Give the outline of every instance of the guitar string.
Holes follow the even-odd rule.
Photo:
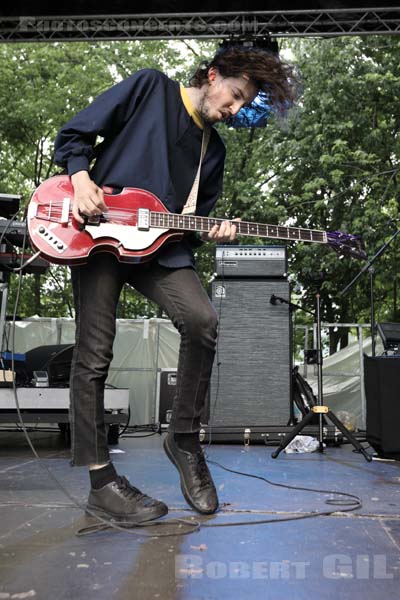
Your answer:
[[[310,229],[299,227],[293,227],[282,225],[278,225],[258,223],[243,221],[239,221],[235,223],[240,227],[244,225],[249,225],[253,227],[261,227],[277,229],[282,229],[290,231],[316,233],[324,234],[325,232],[321,230]],[[202,219],[206,219],[210,222],[222,222],[226,220],[222,218],[212,218],[195,215],[182,215],[178,213],[160,212],[150,211],[151,216],[157,215],[166,218],[177,218],[187,220],[193,219],[197,221]],[[125,209],[120,208],[119,210],[111,209],[101,215],[107,218],[107,215],[118,216],[122,218],[134,216],[139,212],[135,209]],[[58,204],[57,202],[52,202],[51,205],[51,214],[62,214],[62,208],[58,209],[57,210]],[[42,204],[37,207],[47,209],[50,205]],[[69,215],[72,215],[72,209],[69,210]],[[59,203],[61,208],[63,203]],[[56,210],[52,208],[56,206]]]
[[[285,239],[326,243],[326,233],[322,231],[276,225],[265,224],[240,221],[237,228],[247,231],[240,232],[246,235],[263,235],[263,231],[270,237],[282,238]],[[152,221],[151,226],[157,228],[169,227],[182,228],[191,230],[191,226],[190,219],[194,219],[195,224],[205,218],[208,224],[202,227],[195,226],[195,230],[209,231],[209,225],[222,223],[225,219],[211,219],[207,217],[192,216],[188,215],[183,217],[179,214],[158,212],[149,211]],[[133,217],[137,215],[138,210],[126,211],[119,211],[111,210],[106,213],[102,213],[101,217],[106,221],[116,222],[111,219],[117,219],[129,221]],[[52,203],[52,207],[50,213],[46,212],[46,220],[56,222],[62,216],[63,212],[56,207],[56,203]],[[159,221],[166,220],[168,223],[153,223],[158,219]],[[187,222],[184,225],[174,222],[183,220]],[[47,208],[43,203],[40,207]],[[71,209],[68,216],[72,215]],[[316,236],[321,239],[315,239]]]
[[[282,226],[277,228],[283,231],[271,231],[270,227],[276,228],[276,226],[258,225],[251,224],[251,230],[243,226],[238,233],[249,236],[256,237],[264,236],[270,238],[283,239],[289,241],[302,241],[325,244],[328,243],[323,233],[317,232],[310,232],[310,230],[305,230],[308,236],[301,236],[301,232],[295,234],[291,234],[291,230]],[[217,220],[210,220],[207,225],[195,225],[188,223],[184,224],[174,221],[169,217],[170,220],[165,222],[151,222],[150,227],[156,229],[164,229],[166,228],[187,231],[197,231],[208,232],[210,227],[221,222]],[[53,214],[50,218],[46,216],[46,221],[55,223],[60,222],[60,218]],[[105,219],[107,223],[125,225],[128,221],[120,223],[118,219]],[[88,225],[98,226],[94,223],[88,223]],[[242,224],[246,226],[247,222]]]
[[[362,259],[366,258],[359,241],[356,236],[339,232],[330,233],[324,231],[290,227],[279,225],[274,225],[244,222],[240,222],[239,229],[239,233],[243,235],[267,237],[292,241],[301,241],[328,244],[339,254],[345,254],[347,253],[356,258]],[[165,224],[152,222],[151,226],[157,228],[169,228],[187,230],[208,231],[209,227],[194,227],[188,226],[182,227],[181,225],[169,221]],[[138,212],[121,209],[120,212],[113,211],[114,217],[118,216],[122,221],[126,218],[130,218]],[[64,206],[65,199],[52,201],[50,206]],[[179,216],[169,213],[154,213],[150,211],[152,215],[156,214],[161,215],[170,219]],[[208,220],[208,225],[212,226],[221,222],[225,219]],[[107,219],[103,213],[103,217],[106,221]],[[192,215],[184,215],[190,218]],[[69,209],[69,215],[72,213]],[[277,231],[273,231],[276,227]],[[46,206],[42,204],[39,206]]]

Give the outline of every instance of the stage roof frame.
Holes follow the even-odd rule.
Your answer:
[[[8,16],[0,17],[0,42],[29,42],[111,40],[174,39],[196,38],[201,39],[244,37],[327,37],[361,35],[398,35],[400,31],[400,6],[388,7],[252,11],[230,12],[226,11],[214,12],[171,12],[159,14],[152,12],[140,14],[88,14],[50,15]]]

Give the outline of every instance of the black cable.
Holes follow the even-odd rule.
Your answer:
[[[220,385],[220,368],[221,364],[219,358],[219,350],[220,328],[222,320],[222,301],[224,294],[225,287],[224,268],[224,250],[222,251],[221,266],[222,271],[221,274],[221,290],[218,307],[217,313],[218,317],[218,335],[216,343],[216,357],[217,375],[216,390],[215,399],[212,407],[210,401],[210,410],[208,427],[209,431],[209,436],[207,446],[210,447],[212,442],[212,432],[213,422],[215,415],[216,408],[219,395]],[[217,293],[217,283],[215,290]]]
[[[162,521],[150,521],[139,525],[127,522],[120,522],[119,524],[114,521],[104,519],[94,512],[89,509],[74,498],[42,460],[35,448],[30,438],[21,414],[17,391],[15,377],[13,377],[13,391],[18,417],[27,442],[32,452],[42,469],[44,469],[56,485],[73,504],[73,505],[96,519],[100,523],[89,527],[95,531],[110,528],[125,532],[127,531],[135,535],[147,535],[131,529],[126,529],[134,526],[138,528],[151,527],[158,525],[164,526],[177,523],[180,528],[186,526],[188,530],[164,534],[157,533],[157,536],[171,535],[184,535],[198,530],[199,525],[197,521],[188,522],[182,519],[177,519]],[[19,272],[18,283],[12,323],[12,350],[11,365],[12,371],[14,374],[15,323],[16,314],[19,302],[22,280],[22,272]],[[77,535],[82,535],[81,530],[78,530]],[[25,247],[26,235],[25,234],[23,245]],[[146,534],[151,538],[155,534]]]
[[[89,509],[74,498],[42,460],[35,448],[32,442],[22,417],[18,397],[15,376],[14,362],[15,346],[15,327],[17,311],[19,303],[22,284],[22,278],[23,274],[20,269],[19,274],[12,321],[11,352],[11,368],[13,375],[12,385],[16,408],[20,425],[30,448],[39,465],[43,469],[75,507],[95,518],[99,524],[90,527],[93,531],[102,530],[110,528],[130,533],[134,535],[153,537],[156,534],[145,534],[142,532],[130,529],[133,527],[140,529],[148,527],[153,527],[157,525],[164,526],[177,524],[181,529],[187,526],[187,530],[176,531],[168,534],[157,533],[157,537],[183,535],[197,531],[199,527],[199,523],[195,520],[187,521],[183,519],[173,519],[162,521],[154,520],[139,525],[128,522],[122,522],[118,523],[114,521],[104,519],[94,512]],[[21,266],[23,259],[27,237],[27,229],[25,229],[22,246],[21,261]],[[0,237],[1,242],[10,224],[9,223]],[[78,530],[77,535],[82,535],[81,530]]]
[[[24,423],[20,409],[16,385],[15,376],[13,376],[13,390],[19,421],[29,446],[37,461],[73,505],[96,519],[97,523],[77,530],[76,535],[81,536],[112,529],[144,537],[167,537],[181,535],[185,535],[199,531],[201,527],[227,527],[262,524],[302,519],[333,514],[337,511],[315,511],[294,516],[276,519],[265,519],[254,521],[246,521],[234,523],[205,523],[201,524],[195,519],[188,520],[182,519],[167,519],[162,521],[156,520],[140,524],[124,521],[106,520],[77,501],[44,463],[34,447]],[[243,476],[259,479],[271,485],[292,489],[322,493],[326,493],[353,498],[354,503],[340,506],[350,506],[340,512],[347,512],[352,511],[361,506],[361,501],[357,496],[346,493],[332,491],[316,490],[308,488],[291,486],[270,481],[263,477],[230,469],[214,461],[208,461],[229,472]],[[12,323],[12,350],[11,367],[14,374],[15,325],[16,315],[19,302],[22,282],[22,274],[20,270]],[[146,533],[143,529],[159,526],[163,527],[177,525],[181,530],[168,533]],[[26,231],[23,242],[22,258],[24,252],[26,240]],[[327,503],[333,503],[332,499]]]
[[[65,303],[67,307],[69,314],[71,318],[73,317],[73,313],[71,305],[67,296],[66,296],[64,288],[63,288],[58,280],[50,268],[49,270],[49,274],[52,278],[59,290],[61,294],[61,296]]]
[[[199,522],[194,519],[190,521],[178,518],[167,519],[163,521],[155,520],[146,522],[139,524],[128,521],[113,521],[112,519],[108,521],[91,512],[86,509],[86,512],[101,522],[80,528],[75,533],[78,538],[92,533],[96,533],[110,529],[114,529],[135,535],[145,537],[173,537],[181,535],[187,535],[199,531],[201,526]],[[182,528],[182,531],[174,531],[170,533],[165,533],[159,532],[149,533],[137,530],[160,526],[165,527],[175,525]],[[184,530],[185,526],[188,529]]]
[[[8,243],[9,243],[6,236],[8,231],[11,227],[19,212],[19,210],[13,214],[10,219],[8,219],[5,227],[0,236],[0,247],[3,242],[4,238],[7,244]],[[0,342],[1,346],[3,344],[3,341],[5,338],[7,350],[9,346],[9,342],[7,329],[5,325],[6,321],[4,323],[3,338]],[[10,270],[7,268],[6,266],[6,270]],[[2,350],[2,346],[0,349],[1,350]]]
[[[333,500],[329,499],[324,502],[327,504],[332,504],[340,506],[350,506],[343,512],[352,511],[362,507],[361,499],[357,496],[352,494],[341,492],[321,490],[309,488],[292,486],[271,481],[263,477],[231,469],[213,460],[209,460],[205,450],[205,456],[210,464],[214,464],[226,471],[247,477],[259,479],[271,485],[294,490],[328,494],[340,496],[342,499]],[[211,447],[212,427],[212,421],[215,414],[219,392],[220,384],[219,342],[221,330],[220,328],[222,320],[222,300],[225,286],[224,269],[224,252],[222,249],[221,270],[221,290],[217,312],[219,324],[219,334],[217,340],[216,352],[217,364],[217,373],[216,394],[212,409],[210,407],[209,430],[209,436],[207,448]],[[312,516],[325,515],[333,514],[334,511],[318,511],[320,512],[305,513],[305,515],[297,518],[308,518]],[[271,522],[268,520],[256,521],[257,524]],[[250,524],[254,522],[241,522],[233,525]],[[353,498],[347,501],[343,498]],[[292,520],[292,518],[284,519],[285,520]],[[206,527],[212,525],[202,525]],[[272,522],[276,522],[275,518]]]
[[[151,437],[157,434],[162,434],[160,423],[154,423],[156,424],[142,425],[137,426],[132,424],[132,426],[126,425],[122,433],[119,434],[119,437],[128,438],[134,438]],[[136,433],[146,433],[147,431],[147,435],[141,436]],[[129,407],[128,414],[131,412]],[[129,418],[128,421],[129,424]]]
[[[138,439],[152,437],[159,434],[157,433],[159,432],[154,432],[146,435],[137,435],[135,434],[129,435],[126,434],[122,437],[127,438],[134,439]]]
[[[18,215],[19,211],[19,209],[17,212],[12,215],[10,219],[8,219],[5,227],[0,236],[0,246],[3,242],[4,237],[5,238],[7,242],[7,238],[6,235],[8,231],[11,227],[14,221]]]
[[[362,503],[359,497],[353,494],[328,490],[322,490],[297,486],[292,486],[271,481],[264,477],[257,475],[243,472],[228,468],[213,460],[208,460],[208,462],[217,466],[228,472],[242,476],[260,480],[270,485],[295,490],[341,496],[343,499],[338,499],[328,498],[325,502],[326,504],[340,506],[340,512],[343,513],[351,512],[362,507]],[[193,521],[193,529],[183,532],[177,533],[156,533],[157,537],[166,537],[177,535],[192,533],[203,528],[212,528],[231,527],[277,523],[300,520],[322,516],[330,516],[338,513],[337,509],[336,510],[311,511],[301,514],[295,513],[294,515],[276,518],[261,519],[225,523],[201,523]],[[77,535],[81,536],[99,532],[111,527],[99,526],[95,524],[79,529]],[[182,519],[158,522],[156,520],[145,525],[167,525],[173,522],[188,524],[186,520]],[[136,527],[133,523],[125,522],[125,527]]]
[[[300,486],[294,486],[272,481],[262,476],[239,471],[228,468],[213,460],[207,461],[218,466],[228,472],[229,472],[243,476],[261,480],[268,484],[273,486],[292,490],[334,495],[335,495],[354,499],[346,505],[354,507],[350,510],[354,510],[361,507],[362,505],[361,499],[356,495],[344,492],[340,492],[331,490],[325,490]],[[328,504],[335,504],[334,499],[329,499],[325,502]],[[342,506],[344,501],[341,501],[336,503]]]
[[[131,414],[130,402],[128,402],[128,407],[127,420],[125,425],[122,431],[118,433],[118,438],[122,437],[128,429],[130,420]]]

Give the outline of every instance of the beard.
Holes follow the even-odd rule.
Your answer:
[[[209,96],[208,88],[205,92],[203,97],[199,105],[198,111],[200,116],[204,122],[208,125],[212,125],[218,121],[219,119],[211,115]]]

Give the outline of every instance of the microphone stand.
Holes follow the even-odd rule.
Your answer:
[[[275,306],[279,303],[283,304],[287,304],[289,309],[290,329],[290,348],[293,349],[294,334],[293,315],[294,310],[299,309],[312,315],[314,315],[313,312],[306,309],[302,306],[294,303],[282,297],[272,294],[270,298],[270,304]],[[292,349],[291,360],[291,371],[290,394],[290,413],[289,420],[286,426],[294,426],[297,422],[294,412],[294,399],[293,366],[293,351]]]
[[[287,300],[281,296],[275,296],[275,294],[272,294],[269,300],[271,305],[272,303],[275,307],[278,303],[283,304],[287,304],[289,308],[290,330],[290,348],[293,349],[294,332],[293,317],[293,312],[297,309],[301,310],[308,313],[314,317],[314,313],[310,310],[308,310],[299,304]],[[289,420],[287,424],[288,426],[292,426],[296,425],[297,421],[294,415],[294,396],[293,365],[293,351],[292,349],[291,363],[290,374],[291,372],[290,387],[290,413]]]
[[[321,328],[320,307],[320,292],[316,293],[316,312],[314,316],[316,317],[317,329],[316,339],[317,345],[316,349],[318,376],[317,380],[318,386],[318,401],[296,426],[284,438],[276,450],[271,455],[272,458],[277,458],[280,453],[304,427],[308,425],[316,413],[318,416],[318,430],[319,452],[323,454],[324,443],[323,420],[323,416],[329,419],[342,433],[347,440],[353,445],[355,449],[361,453],[369,463],[372,459],[360,443],[343,424],[329,408],[328,406],[323,405],[323,390],[322,367],[323,358],[322,353]]]
[[[376,330],[375,317],[374,294],[374,276],[375,270],[372,265],[385,251],[387,248],[400,232],[399,228],[390,238],[362,268],[353,279],[340,293],[341,295],[345,295],[364,273],[367,271],[369,272],[370,286],[370,325],[371,331],[372,353],[372,357],[375,357],[376,353]]]
[[[289,309],[299,309],[310,314],[314,316],[313,312],[307,309],[306,309],[300,305],[294,303],[282,297],[272,294],[270,298],[270,303],[274,305],[278,302],[287,304],[289,307]]]

